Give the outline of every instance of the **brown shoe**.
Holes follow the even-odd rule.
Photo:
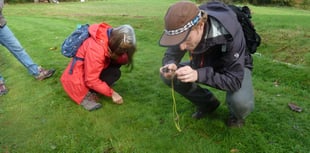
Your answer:
[[[46,70],[40,66],[38,67],[39,73],[40,74],[34,77],[38,80],[42,80],[46,79],[50,77],[54,74],[56,70],[54,69]]]
[[[4,82],[2,81],[0,81],[0,96],[5,95],[8,91],[5,86]]]
[[[95,93],[89,92],[85,97],[81,104],[86,110],[91,111],[101,108],[103,106],[99,103],[97,103],[98,98]]]
[[[235,117],[231,115],[230,115],[227,120],[226,123],[226,124],[228,127],[232,127],[233,128],[234,127],[241,128],[243,125],[244,127],[245,121],[244,119],[238,119]]]
[[[219,107],[220,103],[214,96],[210,101],[206,108],[200,108],[198,107],[196,112],[194,114],[193,112],[192,118],[196,119],[200,119],[205,117],[208,114],[213,112]]]

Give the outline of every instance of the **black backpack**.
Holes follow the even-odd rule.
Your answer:
[[[241,7],[233,5],[229,5],[230,8],[236,13],[238,20],[242,27],[244,34],[246,42],[247,47],[247,51],[253,54],[255,53],[261,42],[261,38],[259,34],[256,31],[254,25],[251,20],[252,16],[251,17],[251,12],[248,6],[243,6]]]

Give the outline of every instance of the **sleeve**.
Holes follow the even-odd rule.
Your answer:
[[[91,46],[88,51],[86,53],[84,59],[85,82],[87,86],[91,89],[95,90],[97,92],[106,96],[111,97],[113,92],[113,89],[109,87],[107,83],[99,79],[100,74],[103,69],[103,67],[104,69],[108,63],[109,65],[109,59],[104,56],[104,49],[106,48],[100,47],[93,47],[97,45],[88,45]]]
[[[162,60],[162,65],[172,64],[173,63],[177,65],[178,65],[184,56],[186,52],[187,51],[181,51],[178,46],[173,46],[175,47],[168,47],[166,51]]]
[[[228,91],[235,91],[241,88],[242,82],[244,76],[245,60],[245,50],[244,46],[241,42],[240,45],[233,44],[228,48],[227,52],[223,53],[221,57],[217,60],[223,64],[221,69],[217,69],[219,68],[215,69],[214,67],[205,67],[197,69],[198,75],[198,82],[201,83],[208,85],[221,90]]]

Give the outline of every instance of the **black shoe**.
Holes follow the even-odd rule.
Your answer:
[[[244,127],[245,121],[244,119],[238,119],[235,117],[231,115],[230,115],[226,122],[226,125],[229,127],[233,128],[234,127],[241,128],[243,125]]]
[[[219,107],[220,103],[217,99],[214,98],[212,101],[210,101],[206,108],[197,108],[197,110],[192,116],[192,118],[196,119],[200,119],[205,117],[207,114],[211,113],[217,109]]]

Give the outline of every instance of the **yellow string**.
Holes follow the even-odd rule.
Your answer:
[[[172,77],[171,82],[171,91],[173,102],[173,117],[176,129],[180,132],[182,131],[180,127],[179,120],[179,116],[177,112],[176,103],[174,92],[174,85],[173,81],[174,83],[173,79],[174,80]]]

